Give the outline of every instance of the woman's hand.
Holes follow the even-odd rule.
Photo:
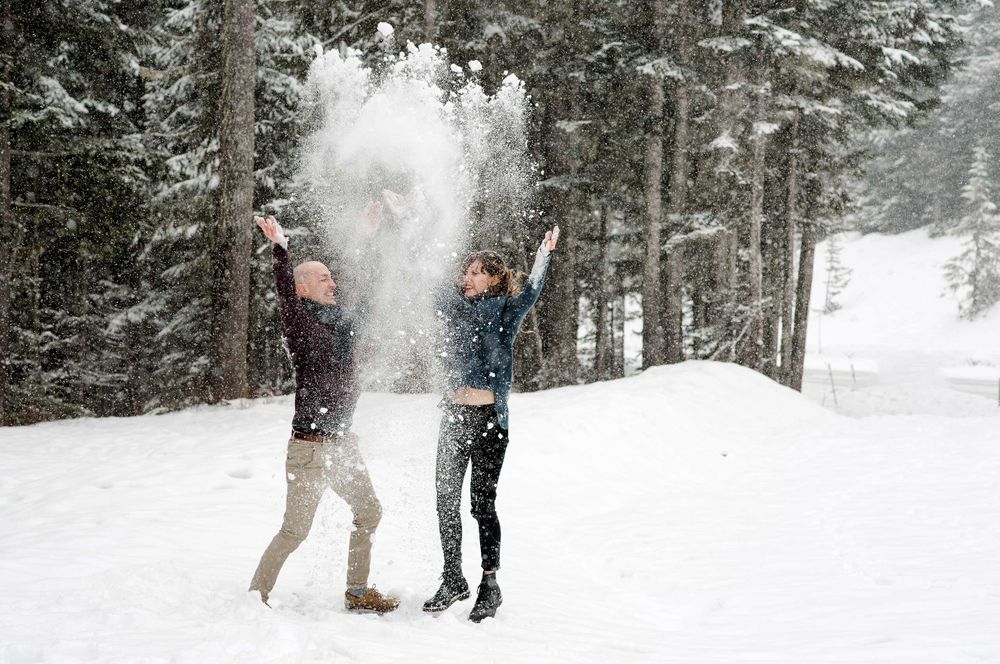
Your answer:
[[[398,217],[404,216],[409,210],[409,204],[405,197],[388,189],[384,189],[381,193],[381,197],[385,204],[392,213]]]
[[[555,225],[551,231],[547,231],[542,243],[546,250],[550,253],[555,251],[558,242],[560,231],[558,225]]]

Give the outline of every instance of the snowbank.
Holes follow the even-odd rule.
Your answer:
[[[267,609],[244,591],[258,557],[279,524],[283,507],[283,457],[292,403],[282,399],[129,419],[79,420],[0,430],[0,502],[6,527],[0,533],[0,662],[665,662],[958,662],[1000,658],[1000,639],[993,628],[1000,609],[1000,508],[996,500],[1000,447],[998,419],[909,417],[856,420],[836,416],[745,368],[709,363],[687,363],[612,382],[513,396],[511,441],[497,500],[505,532],[501,584],[506,599],[496,619],[475,626],[466,620],[472,602],[462,602],[438,617],[423,615],[419,604],[436,589],[440,560],[433,501],[436,396],[364,394],[356,426],[385,512],[374,551],[372,582],[403,599],[398,612],[382,617],[348,615],[341,609],[349,512],[330,495],[323,504],[309,540],[288,561]],[[478,580],[475,524],[466,513],[465,573]]]

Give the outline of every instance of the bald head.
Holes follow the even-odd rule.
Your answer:
[[[317,261],[308,261],[297,265],[293,270],[297,294],[302,298],[310,300],[322,305],[331,305],[336,304],[335,289],[337,287],[328,268],[324,264]]]

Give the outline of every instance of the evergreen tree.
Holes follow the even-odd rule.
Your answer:
[[[991,156],[983,146],[977,146],[974,151],[968,181],[962,190],[964,213],[952,230],[952,234],[968,237],[961,254],[948,261],[945,266],[945,274],[949,288],[959,297],[959,310],[962,317],[971,320],[987,311],[1000,300],[1000,214],[995,203],[990,170]]]
[[[865,200],[862,230],[895,233],[929,225],[933,234],[944,234],[963,213],[962,189],[968,176],[968,158],[977,145],[983,145],[993,154],[1000,154],[1000,132],[991,113],[983,110],[1000,108],[1000,9],[979,2],[975,10],[959,18],[964,29],[966,45],[959,54],[960,66],[941,90],[940,104],[933,108],[924,121],[903,129],[876,130],[862,142],[871,154],[858,196]],[[933,169],[927,169],[928,162],[935,165]]]
[[[826,265],[823,313],[831,314],[840,309],[842,305],[836,300],[849,283],[851,270],[843,265],[841,257],[842,248],[838,234],[834,234],[827,237],[825,259]]]
[[[137,137],[142,119],[136,50],[148,9],[102,0],[39,3],[5,0],[2,6],[0,114],[0,223],[5,239],[1,256],[0,343],[0,425],[89,413],[121,413],[130,411],[120,388],[126,366],[120,338],[107,330],[118,302],[130,285],[130,241],[142,218],[147,154]]]
[[[143,254],[147,297],[133,308],[131,318],[157,330],[148,356],[155,385],[148,393],[147,408],[175,407],[207,400],[211,367],[210,328],[216,284],[212,278],[211,239],[217,216],[221,51],[215,36],[220,28],[222,0],[180,0],[170,3],[153,33],[154,39],[144,53],[150,90],[145,99],[151,122],[149,138],[165,169],[153,197],[157,215],[148,234]],[[286,13],[281,2],[258,2],[256,18],[256,112],[255,209],[280,214],[290,201],[295,164],[294,149],[302,121],[297,111],[302,95],[301,81],[317,38],[295,34],[295,17]],[[287,386],[289,377],[285,362],[272,359],[276,353],[283,359],[271,285],[270,256],[266,251],[254,252],[248,348],[251,394],[269,393]]]

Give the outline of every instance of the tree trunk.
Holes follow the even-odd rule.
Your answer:
[[[681,215],[685,212],[688,185],[689,167],[689,158],[688,151],[690,140],[690,93],[687,81],[680,81],[674,89],[674,124],[672,158],[670,177],[670,203],[669,210],[672,215]],[[678,0],[676,4],[678,41],[678,56],[683,66],[689,66],[689,6],[687,0]]]
[[[3,89],[0,93],[0,233],[2,237],[0,241],[0,285],[0,427],[11,423],[6,397],[9,392],[11,353],[10,294],[12,283],[13,244],[21,234],[16,232],[12,210],[11,167],[11,140],[9,123],[12,109],[11,93]],[[11,0],[0,0],[0,18],[3,38],[6,43],[12,43]],[[1,80],[10,81],[9,61],[5,58]]]
[[[714,338],[719,342],[711,359],[722,361],[731,361],[733,357],[732,349],[723,341],[729,336],[731,325],[729,303],[731,301],[736,279],[736,269],[738,248],[736,234],[727,229],[721,229],[714,238],[712,262],[715,268],[711,306],[709,311],[708,322],[714,330]]]
[[[683,263],[683,248],[677,244],[668,248],[665,266],[663,270],[663,282],[662,301],[665,350],[664,361],[668,363],[677,363],[684,360],[683,334],[682,326],[683,318],[683,282],[684,278]]]
[[[680,83],[675,92],[675,117],[672,160],[670,179],[670,199],[669,208],[671,216],[678,220],[683,215],[686,205],[689,166],[688,157],[690,101],[689,94],[686,84]],[[667,257],[667,265],[661,268],[665,273],[663,280],[671,288],[663,291],[660,302],[663,342],[663,361],[669,363],[681,362],[684,356],[683,343],[683,336],[681,332],[681,299],[682,259],[681,252],[673,251]]]
[[[763,270],[762,277],[763,300],[762,317],[762,358],[762,370],[769,377],[776,381],[780,381],[780,326],[782,314],[782,291],[784,280],[783,273],[784,215],[769,217],[769,222],[762,226],[761,243]]]
[[[664,345],[660,297],[661,229],[663,217],[662,202],[663,158],[663,107],[666,100],[663,79],[653,74],[649,81],[649,103],[648,112],[649,126],[646,139],[644,171],[644,194],[646,209],[645,229],[646,245],[643,274],[642,306],[643,310],[643,368],[663,363]],[[653,7],[653,22],[659,54],[663,53],[665,29],[665,0],[655,0]]]
[[[625,373],[625,324],[626,320],[625,311],[625,293],[623,289],[620,294],[616,294],[612,304],[611,316],[612,318],[611,324],[612,334],[613,356],[612,377],[617,378],[624,377]]]
[[[426,41],[432,43],[435,41],[436,17],[436,0],[425,0],[424,4],[425,12],[425,28],[424,32]]]
[[[572,207],[565,199],[561,208],[554,208],[548,220],[559,224],[561,233],[558,251],[553,257],[546,279],[539,315],[539,323],[544,354],[542,387],[551,387],[576,383],[579,378],[579,362],[577,354],[577,339],[579,304],[576,286],[576,265],[574,231],[570,218]]]
[[[759,126],[755,127],[753,160],[751,184],[751,206],[745,241],[748,261],[746,278],[749,298],[750,314],[745,348],[741,355],[741,363],[751,368],[760,370],[763,355],[762,276],[761,231],[763,219],[763,207],[765,172],[766,136]],[[764,122],[765,93],[760,90],[757,101],[757,123]]]
[[[723,147],[716,171],[724,175],[722,182],[715,185],[728,187],[729,214],[740,216],[741,199],[736,182],[731,173],[731,164],[739,152],[739,146],[743,132],[741,118],[748,105],[745,90],[746,81],[738,60],[734,57],[728,57],[725,63],[725,81],[721,88],[717,90],[717,130],[720,135],[727,135],[735,146],[732,150]],[[720,36],[739,37],[744,31],[746,8],[746,0],[723,0],[720,30]]]
[[[599,226],[600,249],[601,255],[599,281],[596,291],[595,304],[595,347],[594,376],[596,380],[606,380],[611,377],[611,367],[613,352],[613,335],[608,315],[611,281],[610,240],[608,230],[609,207],[602,204]]]
[[[254,184],[254,96],[256,67],[254,38],[255,4],[252,0],[224,0],[222,32],[222,87],[220,99],[221,116],[219,133],[220,149],[218,217],[213,250],[214,288],[213,322],[211,340],[211,399],[215,401],[244,397],[247,393],[247,357],[251,240]]]
[[[781,326],[781,382],[786,385],[791,385],[793,344],[792,339],[794,300],[796,287],[794,254],[797,229],[797,207],[799,192],[798,180],[799,126],[799,115],[796,111],[792,125],[792,145],[788,163],[785,233],[783,239],[782,281]]]
[[[804,222],[802,226],[800,257],[794,316],[794,329],[792,335],[792,349],[786,385],[801,392],[806,350],[808,317],[812,284],[816,241],[816,231],[812,222]]]
[[[680,83],[675,91],[674,100],[675,105],[674,110],[675,116],[674,125],[673,148],[670,181],[670,214],[679,216],[683,214],[686,206],[688,179],[688,148],[690,140],[690,95],[686,83]]]
[[[560,225],[561,235],[557,253],[553,256],[539,304],[538,319],[544,356],[539,381],[541,388],[576,383],[579,377],[579,363],[577,355],[577,336],[579,305],[576,283],[575,228],[574,218],[583,205],[577,180],[580,166],[580,137],[576,134],[565,131],[557,125],[561,120],[575,119],[580,94],[578,81],[555,76],[544,79],[536,90],[540,110],[539,165],[548,180],[563,180],[559,185],[551,183],[543,188],[541,224],[534,231],[539,234],[555,225]],[[551,50],[555,62],[572,63],[576,56],[572,49],[581,18],[579,5],[552,5],[551,29],[546,31],[546,47]],[[531,247],[537,247],[541,234],[530,237]]]

